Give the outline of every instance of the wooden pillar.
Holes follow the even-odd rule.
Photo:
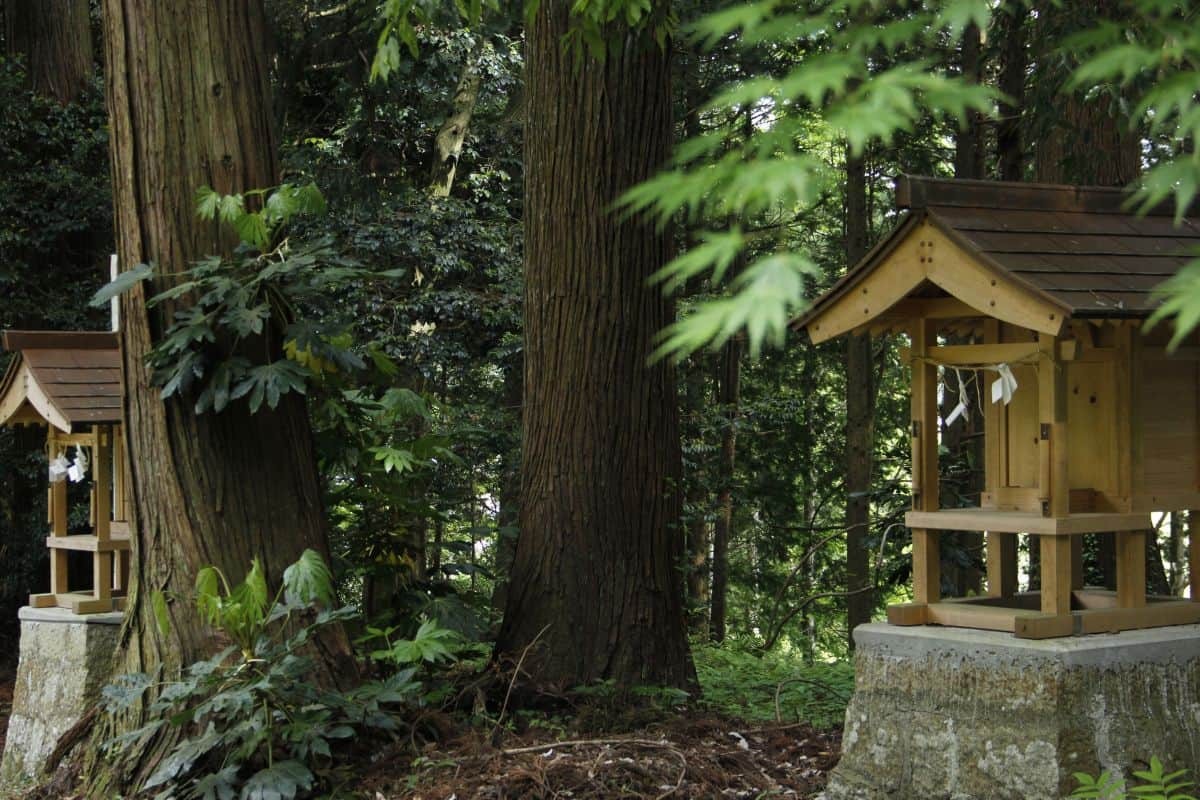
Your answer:
[[[986,536],[987,551],[986,556],[987,578],[987,592],[989,597],[1012,597],[1017,592],[1017,538],[1015,534],[988,532]]]
[[[1044,517],[1064,517],[1069,515],[1070,490],[1068,464],[1068,437],[1066,367],[1061,358],[1059,338],[1046,334],[1039,334],[1038,392],[1039,414],[1039,497]],[[1077,565],[1071,537],[1041,536],[1040,540],[1041,606],[1043,612],[1063,616],[1071,612],[1071,593],[1076,584],[1075,575]]]
[[[921,319],[914,322],[911,331],[912,345],[911,349],[912,361],[911,380],[912,494],[914,510],[937,511],[939,502],[937,405],[936,401],[937,375],[935,366],[924,360],[929,348],[936,345],[936,325],[932,320]],[[940,600],[940,563],[939,532],[925,529],[912,529],[912,538],[914,602],[919,603],[931,603]]]
[[[128,517],[126,501],[126,486],[124,456],[123,425],[116,425],[112,428],[113,476],[113,520],[126,521]]]
[[[1146,606],[1146,531],[1123,531],[1116,533],[1117,604],[1121,608],[1142,608]]]
[[[110,541],[112,513],[112,459],[111,430],[105,426],[95,425],[93,429],[95,444],[93,451],[93,477],[92,500],[94,512],[94,532],[99,542]]]
[[[1041,610],[1045,613],[1061,616],[1069,614],[1071,610],[1072,584],[1072,556],[1071,537],[1063,536],[1040,536],[1041,570]]]
[[[1042,503],[1042,516],[1063,517],[1068,515],[1070,493],[1068,461],[1066,368],[1060,357],[1060,345],[1057,337],[1039,333],[1038,397],[1040,426],[1039,437],[1039,498]]]
[[[49,522],[52,536],[59,537],[68,535],[68,484],[66,477],[50,484]],[[69,592],[68,550],[52,548],[50,552],[50,592],[55,595]],[[54,428],[50,427],[47,442],[48,460],[57,457],[59,444],[55,435]]]

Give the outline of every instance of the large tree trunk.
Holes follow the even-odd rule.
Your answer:
[[[716,471],[718,484],[717,512],[713,527],[711,600],[710,607],[710,636],[713,642],[723,642],[726,636],[729,569],[728,557],[733,517],[733,484],[736,461],[737,431],[740,397],[740,373],[743,342],[736,336],[729,339],[722,348],[716,383],[716,402],[724,418],[718,466]]]
[[[1008,98],[1008,102],[1001,102],[999,106],[1000,116],[997,126],[996,142],[997,152],[997,171],[1001,181],[1021,181],[1024,177],[1024,155],[1021,132],[1022,128],[1022,110],[1024,105],[1026,72],[1028,64],[1027,43],[1027,21],[1030,10],[1022,3],[1002,4],[996,16],[1002,43],[1000,57],[999,88]]]
[[[1120,109],[1118,101],[1105,91],[1086,98],[1082,90],[1069,91],[1065,86],[1071,66],[1055,50],[1066,36],[1091,27],[1098,18],[1114,19],[1124,13],[1121,0],[1051,2],[1047,0],[1038,7],[1039,41],[1042,45],[1041,64],[1036,78],[1043,87],[1052,87],[1051,110],[1041,121],[1035,159],[1036,178],[1039,182],[1105,186],[1125,186],[1140,175],[1140,135],[1129,128],[1129,119]]]
[[[174,310],[164,305],[148,310],[146,296],[165,287],[193,258],[228,249],[230,242],[214,225],[199,222],[191,205],[197,189],[206,184],[223,193],[273,185],[278,176],[267,72],[264,20],[260,3],[237,0],[105,0],[104,12],[117,244],[121,264],[153,263],[157,273],[152,286],[133,290],[122,297],[122,340],[126,430],[134,531],[130,605],[117,656],[118,671],[161,671],[167,679],[217,646],[189,602],[196,572],[202,565],[215,564],[235,581],[244,575],[252,558],[259,557],[272,583],[305,547],[326,553],[325,526],[305,404],[296,394],[286,395],[277,410],[251,414],[243,403],[221,413],[196,415],[186,397],[162,401],[143,360]],[[90,796],[106,796],[140,782],[162,757],[165,741],[149,742],[129,764],[93,764]],[[329,671],[317,679],[330,679],[346,649],[344,640],[333,635],[318,648],[318,662]],[[158,591],[169,597],[169,631],[159,629],[149,599]],[[114,721],[118,728],[139,723],[134,718]],[[119,731],[97,731],[100,739]]]
[[[695,681],[686,640],[682,586],[683,534],[680,528],[680,454],[674,369],[667,360],[647,365],[655,334],[673,319],[673,305],[646,279],[670,257],[670,235],[612,213],[612,203],[627,189],[652,175],[666,160],[672,141],[669,56],[646,35],[613,30],[611,36],[623,36],[602,64],[562,44],[571,24],[568,2],[542,2],[527,33],[525,169],[525,395],[523,432],[521,529],[506,612],[497,645],[497,656],[515,658],[537,639],[524,664],[535,680],[571,686],[612,678],[618,686],[654,685],[689,686]]]
[[[23,57],[30,86],[36,93],[53,98],[64,105],[75,99],[91,79],[94,65],[88,0],[4,0],[5,42],[8,55]]]
[[[870,553],[867,542],[870,530],[870,495],[873,460],[875,395],[870,335],[848,335],[845,347],[846,391],[846,463],[845,467],[847,556],[846,579],[849,646],[853,648],[853,631],[856,626],[871,621],[876,601],[871,592]],[[853,267],[868,251],[868,235],[866,166],[864,158],[847,153],[845,248],[848,267]]]
[[[983,178],[984,160],[985,150],[983,136],[983,120],[981,112],[972,110],[966,113],[966,117],[957,134],[954,167],[956,178]],[[976,84],[981,82],[983,74],[982,41],[980,29],[974,24],[969,24],[963,33],[960,54],[960,71],[963,81]]]

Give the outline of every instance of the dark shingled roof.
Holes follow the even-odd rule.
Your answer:
[[[1157,307],[1151,291],[1194,258],[1200,257],[1200,218],[1186,218],[1176,225],[1170,203],[1140,216],[1128,209],[1128,193],[1120,189],[986,181],[948,180],[903,176],[896,181],[897,206],[909,212],[896,229],[817,302],[805,319],[850,288],[879,264],[917,222],[927,220],[980,260],[1007,273],[1077,317],[1142,317]]]
[[[28,406],[32,406],[37,415],[67,432],[78,426],[120,422],[122,417],[122,388],[119,344],[116,333],[79,332],[5,331],[3,335],[3,348],[15,352],[0,384],[0,424],[6,422]]]
[[[897,204],[928,214],[933,222],[970,249],[1070,308],[1074,316],[1146,315],[1153,310],[1152,290],[1200,253],[1200,220],[1184,218],[1177,226],[1169,204],[1140,217],[1127,209],[1128,194],[1120,189],[977,181],[957,181],[904,177],[897,184]]]

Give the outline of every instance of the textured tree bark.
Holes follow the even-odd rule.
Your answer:
[[[1023,4],[1010,3],[1002,5],[998,10],[998,20],[1003,44],[1000,57],[999,89],[1012,101],[999,103],[1000,118],[997,127],[997,170],[1001,181],[1020,181],[1024,179],[1024,153],[1021,133],[1022,125],[1022,109],[1024,104],[1026,73],[1028,64],[1027,41],[1027,22],[1030,10]]]
[[[5,43],[8,55],[23,57],[30,86],[36,93],[53,98],[64,106],[75,99],[92,77],[94,65],[88,0],[4,0]]]
[[[472,50],[467,54],[453,98],[451,112],[436,133],[430,180],[430,192],[435,197],[448,197],[452,188],[458,162],[481,87],[482,77],[479,63],[483,46],[483,39],[481,35]]]
[[[1126,186],[1141,174],[1140,136],[1129,128],[1129,119],[1120,111],[1118,100],[1105,92],[1087,99],[1078,91],[1068,91],[1062,85],[1067,77],[1067,68],[1057,63],[1058,55],[1053,52],[1065,36],[1090,27],[1098,18],[1111,20],[1119,17],[1125,5],[1120,0],[1074,1],[1059,4],[1046,1],[1038,7],[1039,42],[1043,45],[1042,59],[1049,64],[1041,74],[1041,80],[1056,87],[1051,108],[1043,118],[1035,155],[1036,178],[1038,182],[1106,186]]]
[[[717,512],[713,527],[712,548],[712,571],[709,630],[712,641],[721,643],[726,637],[729,563],[728,554],[731,536],[733,513],[733,484],[736,461],[737,431],[740,398],[741,358],[744,347],[741,339],[735,336],[729,339],[722,347],[716,384],[716,401],[724,418],[720,455],[716,471],[718,484]]]
[[[515,659],[536,640],[524,663],[535,681],[571,686],[611,678],[621,687],[644,685],[692,686],[694,673],[687,647],[682,588],[683,533],[680,529],[680,454],[674,369],[667,360],[647,365],[654,335],[673,319],[673,305],[645,280],[670,257],[670,236],[636,220],[625,221],[611,212],[614,200],[665,163],[672,141],[669,54],[640,33],[610,31],[618,39],[602,63],[562,45],[570,24],[568,2],[542,2],[526,35],[525,232],[525,373],[521,524],[507,608],[497,644],[497,657]]]
[[[847,606],[847,627],[850,648],[854,646],[852,633],[856,626],[871,621],[876,600],[871,591],[870,554],[867,542],[870,530],[870,493],[873,464],[875,400],[874,374],[870,338],[868,334],[847,336],[845,348],[846,389],[846,512],[847,556],[846,574]],[[865,159],[847,152],[846,216],[845,221],[845,250],[848,266],[853,267],[868,250],[867,190]]]
[[[954,167],[956,178],[982,178],[984,173],[984,160],[985,150],[983,138],[983,125],[982,114],[977,111],[968,111],[964,122],[957,134]],[[974,24],[969,24],[963,33],[960,54],[960,71],[964,80],[976,84],[981,82],[983,75],[982,42],[980,29]]]
[[[213,225],[199,221],[191,205],[197,189],[206,184],[223,193],[273,185],[278,179],[262,6],[250,0],[105,0],[104,13],[117,248],[122,264],[152,263],[157,271],[152,287],[138,288],[121,297],[126,430],[134,531],[131,597],[117,657],[118,671],[161,671],[167,679],[185,665],[210,653],[216,645],[188,601],[198,567],[213,563],[234,580],[244,575],[252,558],[260,558],[271,582],[308,546],[326,554],[325,525],[305,405],[296,395],[287,395],[277,410],[251,415],[242,403],[219,414],[195,415],[188,399],[161,400],[143,359],[163,330],[173,308],[145,306],[147,294],[162,289],[195,258],[228,248],[232,242]],[[166,741],[151,741],[129,763],[89,763],[90,796],[108,796],[138,784],[160,760]],[[325,681],[346,668],[344,637],[333,635],[316,649]],[[164,632],[156,623],[149,598],[158,591],[167,596],[170,628]],[[96,743],[140,721],[128,717],[96,731]],[[264,345],[278,352],[280,341]]]

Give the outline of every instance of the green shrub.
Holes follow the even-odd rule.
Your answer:
[[[245,580],[233,587],[215,567],[202,569],[196,581],[196,608],[205,620],[235,644],[187,668],[179,679],[161,683],[145,673],[124,675],[103,690],[107,711],[120,713],[140,702],[148,689],[155,690],[147,708],[148,723],[108,743],[110,754],[128,756],[141,750],[145,742],[171,728],[179,730],[178,741],[140,789],[158,791],[157,797],[214,800],[289,800],[334,783],[339,778],[337,748],[368,732],[390,736],[403,732],[402,718],[391,710],[396,704],[421,701],[424,689],[411,665],[383,680],[366,683],[348,691],[323,688],[313,681],[314,664],[306,646],[321,629],[357,616],[355,609],[332,609],[332,578],[323,560],[314,551],[308,551],[284,573],[282,588],[272,598],[256,559]]]
[[[729,644],[718,646],[705,643],[693,643],[693,655],[703,695],[703,704],[721,714],[751,720],[790,722],[804,721],[820,728],[834,727],[842,723],[846,706],[853,687],[853,666],[845,662],[809,664],[782,652],[753,653]]]

